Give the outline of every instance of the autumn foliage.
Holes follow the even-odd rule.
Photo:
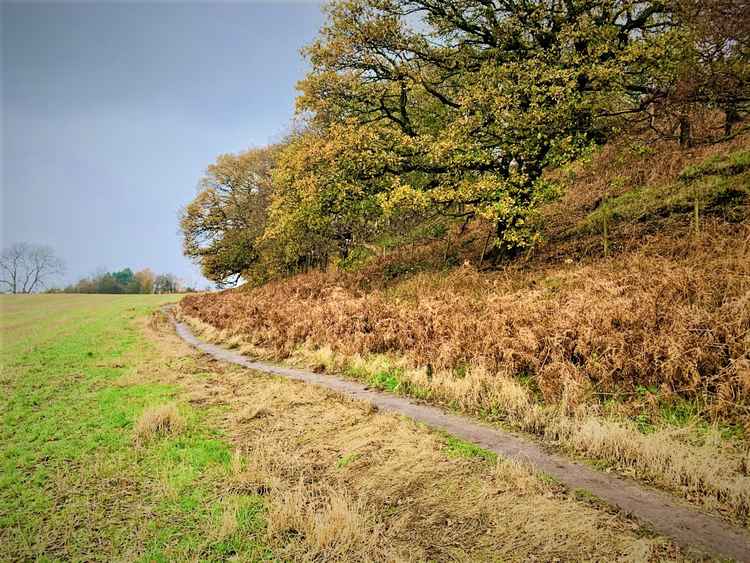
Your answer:
[[[306,125],[275,147],[221,157],[209,170],[201,192],[183,217],[187,253],[199,261],[206,275],[221,282],[244,278],[246,287],[216,295],[189,296],[182,303],[183,312],[283,359],[302,349],[328,348],[345,356],[384,354],[402,358],[416,368],[464,374],[468,366],[528,382],[542,403],[598,403],[613,397],[640,409],[645,389],[664,400],[694,400],[704,415],[750,424],[747,191],[750,160],[743,125],[747,102],[747,30],[745,14],[730,0],[718,3],[605,0],[590,2],[502,2],[407,0],[356,0],[329,4],[329,22],[307,51],[313,69],[300,85],[299,107]],[[707,21],[718,13],[735,14],[732,25]],[[727,87],[711,89],[719,74]]]
[[[312,69],[298,87],[299,127],[278,145],[220,157],[208,170],[196,199],[186,207],[182,220],[186,254],[199,262],[206,276],[222,284],[242,280],[259,282],[333,264],[348,264],[367,250],[442,219],[442,234],[454,222],[488,225],[485,257],[492,265],[523,254],[539,243],[545,229],[540,210],[565,190],[552,173],[615,139],[668,139],[687,149],[740,135],[750,102],[750,23],[741,0],[574,0],[563,2],[504,0],[340,0],[327,4],[328,19],[318,38],[305,50]]]

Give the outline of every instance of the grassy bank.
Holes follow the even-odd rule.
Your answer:
[[[222,364],[189,350],[176,336],[163,315],[150,313],[166,299],[140,296],[63,296],[2,298],[2,479],[0,483],[0,559],[5,560],[251,561],[266,560],[370,561],[375,560],[636,560],[682,560],[680,550],[623,515],[613,514],[576,491],[571,493],[525,466],[502,460],[484,450],[324,390]]]
[[[443,242],[397,248],[383,256],[374,256],[351,271],[311,272],[264,285],[187,298],[180,311],[207,337],[262,356],[345,373],[387,389],[436,402],[533,433],[570,452],[669,489],[708,508],[718,510],[747,525],[750,514],[750,459],[746,440],[750,426],[750,284],[750,249],[747,138],[688,152],[666,147],[608,147],[587,161],[557,172],[566,194],[542,212],[546,242],[527,255],[492,269],[478,270],[484,237],[480,228],[453,235],[451,249]]]

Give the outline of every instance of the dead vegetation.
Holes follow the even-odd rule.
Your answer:
[[[259,287],[188,297],[181,304],[180,313],[205,335],[253,355],[286,360],[367,379],[385,388],[439,402],[537,434],[550,442],[668,488],[747,523],[750,516],[750,482],[746,436],[750,430],[750,226],[747,221],[747,200],[723,200],[702,209],[698,230],[690,213],[679,207],[637,213],[628,220],[614,221],[609,232],[611,256],[604,259],[596,219],[605,199],[626,195],[638,186],[679,184],[681,176],[720,185],[727,179],[738,192],[747,189],[746,137],[728,144],[682,152],[655,146],[614,146],[575,169],[560,172],[570,187],[563,200],[545,209],[548,241],[527,258],[490,273],[475,270],[481,239],[476,232],[455,245],[456,260],[465,264],[451,270],[434,269],[445,253],[442,246],[405,249],[377,259],[356,272],[312,272]],[[665,198],[654,192],[654,206]]]
[[[309,558],[344,559],[349,554],[355,553],[368,554],[374,550],[379,539],[369,525],[366,507],[360,502],[355,501],[335,489],[317,490],[301,481],[295,486],[276,495],[270,504],[267,515],[267,533],[274,543],[290,553],[303,553]]]
[[[145,443],[160,436],[173,435],[178,434],[185,428],[185,421],[175,404],[167,404],[146,408],[134,426],[134,436],[137,444]]]
[[[717,428],[699,429],[694,421],[682,427],[666,426],[645,432],[629,418],[608,416],[601,406],[581,404],[574,388],[567,388],[559,405],[546,406],[537,402],[526,385],[511,377],[489,373],[481,368],[469,368],[458,378],[453,371],[435,371],[430,375],[426,369],[414,369],[403,359],[395,359],[382,354],[365,357],[336,354],[329,347],[310,351],[299,349],[292,358],[293,362],[321,371],[349,374],[387,389],[443,404],[541,436],[549,443],[616,469],[625,474],[659,485],[707,508],[718,511],[746,525],[750,500],[749,453],[741,442],[724,439]],[[193,319],[193,329],[216,342],[223,343],[222,334]]]
[[[657,386],[664,397],[700,398],[715,414],[749,415],[747,400],[750,395],[750,365],[746,356],[750,314],[750,231],[744,226],[735,226],[731,234],[718,227],[705,233],[698,246],[690,241],[674,241],[673,258],[650,252],[650,247],[605,263],[558,265],[512,277],[482,275],[467,266],[445,275],[421,274],[388,289],[363,292],[336,284],[333,274],[313,273],[247,291],[187,297],[181,307],[185,314],[242,337],[243,342],[273,351],[279,358],[289,357],[300,345],[313,349],[326,346],[343,355],[389,353],[406,356],[414,366],[431,366],[436,370],[459,370],[464,366],[478,366],[497,374],[531,376],[546,402],[559,401],[566,386],[578,385],[580,394],[633,394],[638,386]]]
[[[471,449],[452,451],[443,437],[401,417],[374,412],[369,406],[309,385],[254,374],[250,371],[196,359],[192,367],[185,365],[178,377],[193,404],[225,406],[224,429],[236,448],[228,481],[231,492],[264,496],[267,541],[280,559],[300,561],[547,560],[609,560],[638,561],[682,559],[680,552],[669,542],[646,533],[632,521],[569,495],[562,487],[518,463],[466,454]],[[248,416],[242,413],[264,413],[260,416]]]

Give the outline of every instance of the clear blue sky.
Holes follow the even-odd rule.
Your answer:
[[[101,269],[150,267],[157,272],[172,272],[189,282],[202,281],[197,268],[182,256],[177,211],[193,197],[200,176],[217,155],[277,141],[287,131],[293,111],[296,84],[308,67],[298,50],[313,40],[324,19],[317,2],[151,2],[8,3],[3,0],[0,14],[2,26],[2,245],[20,241],[51,245],[68,265],[67,282]]]

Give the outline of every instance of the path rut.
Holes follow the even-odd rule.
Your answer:
[[[679,545],[688,550],[696,549],[711,555],[750,563],[750,535],[748,531],[733,525],[717,517],[706,514],[682,502],[665,492],[648,488],[631,480],[597,471],[583,464],[545,450],[540,446],[524,438],[460,415],[449,413],[437,407],[417,403],[407,398],[373,390],[363,384],[337,377],[253,360],[241,354],[201,340],[194,335],[187,326],[170,315],[178,335],[189,344],[214,358],[251,369],[321,386],[355,398],[367,401],[383,411],[401,414],[494,452],[501,456],[526,460],[572,489],[584,489],[644,523],[660,534],[670,537]]]

